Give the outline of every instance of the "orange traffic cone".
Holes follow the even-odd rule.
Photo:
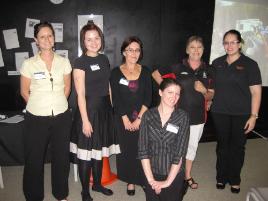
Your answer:
[[[103,185],[107,185],[112,183],[117,180],[117,175],[113,173],[110,171],[109,158],[107,157],[103,157],[103,164],[102,175],[101,184]],[[93,184],[93,180],[92,173],[90,179],[90,183],[91,185]]]

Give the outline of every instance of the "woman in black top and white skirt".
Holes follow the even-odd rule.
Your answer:
[[[183,187],[185,164],[185,158],[187,150],[189,137],[189,118],[187,112],[175,107],[179,99],[181,89],[177,81],[172,79],[164,79],[160,85],[159,94],[161,98],[161,101],[158,107],[153,108],[144,113],[141,124],[138,148],[138,157],[141,161],[142,165],[147,181],[145,185],[146,201],[180,201],[183,197]]]
[[[103,50],[103,44],[104,44],[102,31],[93,23],[89,23],[82,28],[80,34],[80,42],[83,53],[80,57],[75,60],[74,67],[74,81],[77,94],[78,108],[76,112],[72,131],[72,135],[70,149],[73,162],[78,163],[79,175],[82,186],[82,201],[93,201],[89,193],[89,181],[90,171],[92,168],[93,178],[93,183],[92,190],[100,192],[106,195],[111,195],[113,194],[112,190],[106,188],[101,185],[102,169],[102,157],[109,157],[110,155],[119,153],[120,149],[118,144],[116,144],[116,139],[114,134],[112,109],[110,101],[109,90],[109,85],[110,67],[108,59],[104,54],[99,54],[99,51]]]

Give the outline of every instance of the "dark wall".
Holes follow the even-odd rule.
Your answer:
[[[185,54],[185,44],[186,40],[190,35],[197,34],[203,37],[205,41],[206,47],[203,60],[208,61],[209,57],[213,23],[214,5],[214,1],[208,0],[198,1],[194,3],[186,0],[148,0],[144,1],[140,0],[133,1],[129,0],[116,0],[110,1],[88,0],[64,0],[63,4],[55,5],[48,0],[40,0],[10,1],[4,0],[0,8],[1,17],[0,20],[0,30],[17,28],[20,46],[19,48],[8,50],[5,49],[3,34],[0,34],[0,44],[2,51],[5,67],[0,69],[0,82],[1,88],[9,87],[13,94],[7,97],[9,100],[0,103],[0,109],[16,109],[22,105],[16,105],[10,100],[14,97],[16,97],[19,89],[18,82],[19,77],[7,77],[7,70],[15,70],[15,52],[28,51],[31,57],[32,53],[31,43],[34,39],[24,38],[25,30],[26,18],[39,19],[42,21],[56,22],[63,23],[64,28],[63,37],[64,43],[56,43],[56,49],[65,49],[69,50],[69,58],[72,63],[78,54],[77,31],[77,15],[100,14],[104,16],[105,52],[109,58],[112,67],[119,65],[121,61],[120,48],[122,42],[124,38],[130,35],[136,35],[140,37],[144,44],[144,58],[142,63],[152,68],[161,65],[166,66],[178,62]]]
[[[104,16],[105,52],[109,58],[112,67],[119,65],[121,61],[120,48],[122,42],[124,38],[130,35],[136,35],[140,37],[144,44],[144,58],[142,63],[152,68],[162,65],[165,66],[175,63],[185,56],[185,43],[188,37],[192,35],[199,35],[204,38],[205,46],[205,50],[203,58],[207,63],[209,61],[210,49],[212,35],[214,11],[214,6],[215,2],[212,0],[192,1],[186,0],[113,0],[65,0],[61,5],[54,5],[48,0],[17,0],[9,1],[5,0],[1,2],[0,13],[1,13],[0,22],[0,30],[17,28],[20,45],[20,48],[8,50],[5,49],[3,34],[0,34],[0,46],[2,51],[5,67],[0,69],[0,111],[5,110],[16,110],[25,107],[19,93],[19,76],[7,77],[7,70],[15,70],[15,52],[28,51],[32,57],[31,43],[33,39],[24,38],[25,30],[26,18],[40,19],[42,21],[56,22],[63,23],[64,28],[63,37],[65,42],[56,44],[56,49],[65,49],[69,50],[69,58],[72,63],[78,54],[77,31],[77,15],[99,14]],[[260,113],[261,119],[268,119],[267,107],[264,103],[268,101],[268,90],[266,86],[263,90],[263,98]],[[73,103],[74,96],[71,96],[70,103]]]

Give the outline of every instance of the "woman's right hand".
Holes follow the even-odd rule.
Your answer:
[[[135,129],[129,119],[125,114],[124,116],[122,116],[123,123],[125,128],[125,130],[132,131],[136,130]]]
[[[91,137],[91,135],[93,131],[92,125],[91,125],[90,121],[86,121],[88,122],[83,122],[82,130],[84,135],[87,137]]]

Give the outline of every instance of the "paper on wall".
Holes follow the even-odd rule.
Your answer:
[[[15,56],[16,70],[19,72],[21,68],[22,64],[24,61],[25,60],[29,58],[29,53],[27,52],[17,52],[16,51]]]
[[[34,38],[34,25],[38,24],[39,22],[40,24],[40,20],[27,18],[26,21],[25,36],[27,38]]]
[[[63,23],[51,23],[55,32],[55,42],[63,42]]]
[[[19,48],[20,47],[19,44],[18,38],[17,29],[10,29],[6,30],[3,30],[3,32],[6,48],[7,49]]]
[[[32,42],[31,44],[33,53],[34,55],[38,54],[39,49],[38,48],[36,44],[36,42]]]
[[[61,56],[65,58],[68,58],[68,50],[56,50],[55,52]]]

